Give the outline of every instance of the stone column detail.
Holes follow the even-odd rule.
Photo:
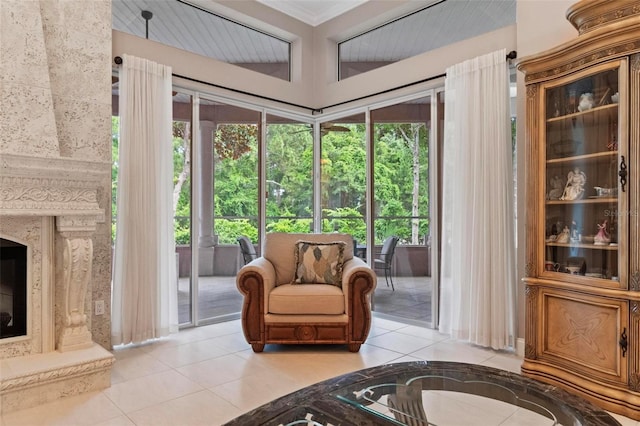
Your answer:
[[[96,217],[87,217],[59,216],[57,220],[57,228],[61,237],[59,242],[62,255],[62,263],[57,281],[56,299],[60,306],[59,313],[59,328],[56,349],[62,352],[92,347],[92,335],[88,327],[85,309],[85,300],[92,273],[93,243],[91,237],[96,228]]]
[[[214,262],[214,250],[218,242],[213,230],[214,188],[214,159],[213,138],[215,137],[216,123],[209,121],[200,121],[199,129],[200,133],[200,158],[199,165],[200,183],[199,236],[198,243],[199,263],[198,272],[199,276],[213,276],[215,273]]]

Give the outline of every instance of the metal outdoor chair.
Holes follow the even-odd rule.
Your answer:
[[[395,291],[394,285],[391,274],[392,263],[395,250],[397,244],[399,239],[397,236],[389,236],[384,240],[381,252],[379,257],[374,260],[374,269],[383,269],[385,274],[385,279],[388,287],[391,282],[392,291]]]
[[[257,254],[255,248],[253,244],[249,238],[245,236],[241,236],[237,238],[237,240],[240,246],[243,257],[244,263],[245,265],[257,258]]]

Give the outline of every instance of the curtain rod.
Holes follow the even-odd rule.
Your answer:
[[[244,91],[189,77],[178,74],[172,73],[173,76],[179,78],[206,85],[261,99],[309,110],[311,111],[312,115],[318,114],[322,114],[324,109],[331,108],[368,98],[376,96],[430,81],[446,76],[446,74],[441,74],[433,76],[413,82],[398,86],[374,93],[366,95],[360,97],[319,108],[314,108],[285,101]],[[510,51],[506,56],[507,60],[515,59],[517,56],[517,51]],[[122,64],[123,60],[120,56],[116,56],[113,61],[118,65]]]

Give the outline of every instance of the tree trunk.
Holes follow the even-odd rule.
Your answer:
[[[413,171],[413,180],[412,203],[412,244],[415,245],[419,244],[419,195],[420,173],[419,148],[419,133],[421,124],[412,124],[413,142],[412,150],[413,156],[413,161],[412,165]]]
[[[411,242],[412,245],[419,245],[419,190],[420,178],[419,135],[422,124],[412,123],[410,127],[411,134],[409,136],[401,127],[400,130],[405,141],[410,147],[412,151],[412,175],[413,179],[412,192],[412,197]]]

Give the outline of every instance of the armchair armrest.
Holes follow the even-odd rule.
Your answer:
[[[276,275],[274,267],[272,263],[263,257],[259,257],[249,263],[241,268],[236,277],[236,283],[237,287],[244,296],[242,312],[242,324],[245,337],[249,343],[264,341],[264,315],[268,310],[268,300],[266,296],[275,287],[276,281]]]
[[[346,313],[349,317],[349,321],[351,329],[351,334],[353,341],[364,342],[369,332],[371,320],[370,294],[375,289],[377,282],[377,276],[374,270],[369,266],[360,258],[355,257],[344,263],[343,267],[342,284],[342,288],[345,298],[345,305]]]
[[[241,268],[236,277],[236,283],[239,290],[246,295],[247,293],[246,289],[243,283],[251,273],[255,273],[261,276],[263,286],[265,286],[266,293],[270,292],[275,287],[276,281],[276,273],[273,264],[264,257],[260,257],[255,259]]]
[[[369,294],[377,286],[377,275],[373,269],[365,262],[360,258],[354,257],[344,263],[343,268],[342,279],[343,291],[347,292],[346,286],[347,286],[356,278],[354,277],[358,272],[362,273],[370,278],[372,282],[372,286],[364,291]]]

